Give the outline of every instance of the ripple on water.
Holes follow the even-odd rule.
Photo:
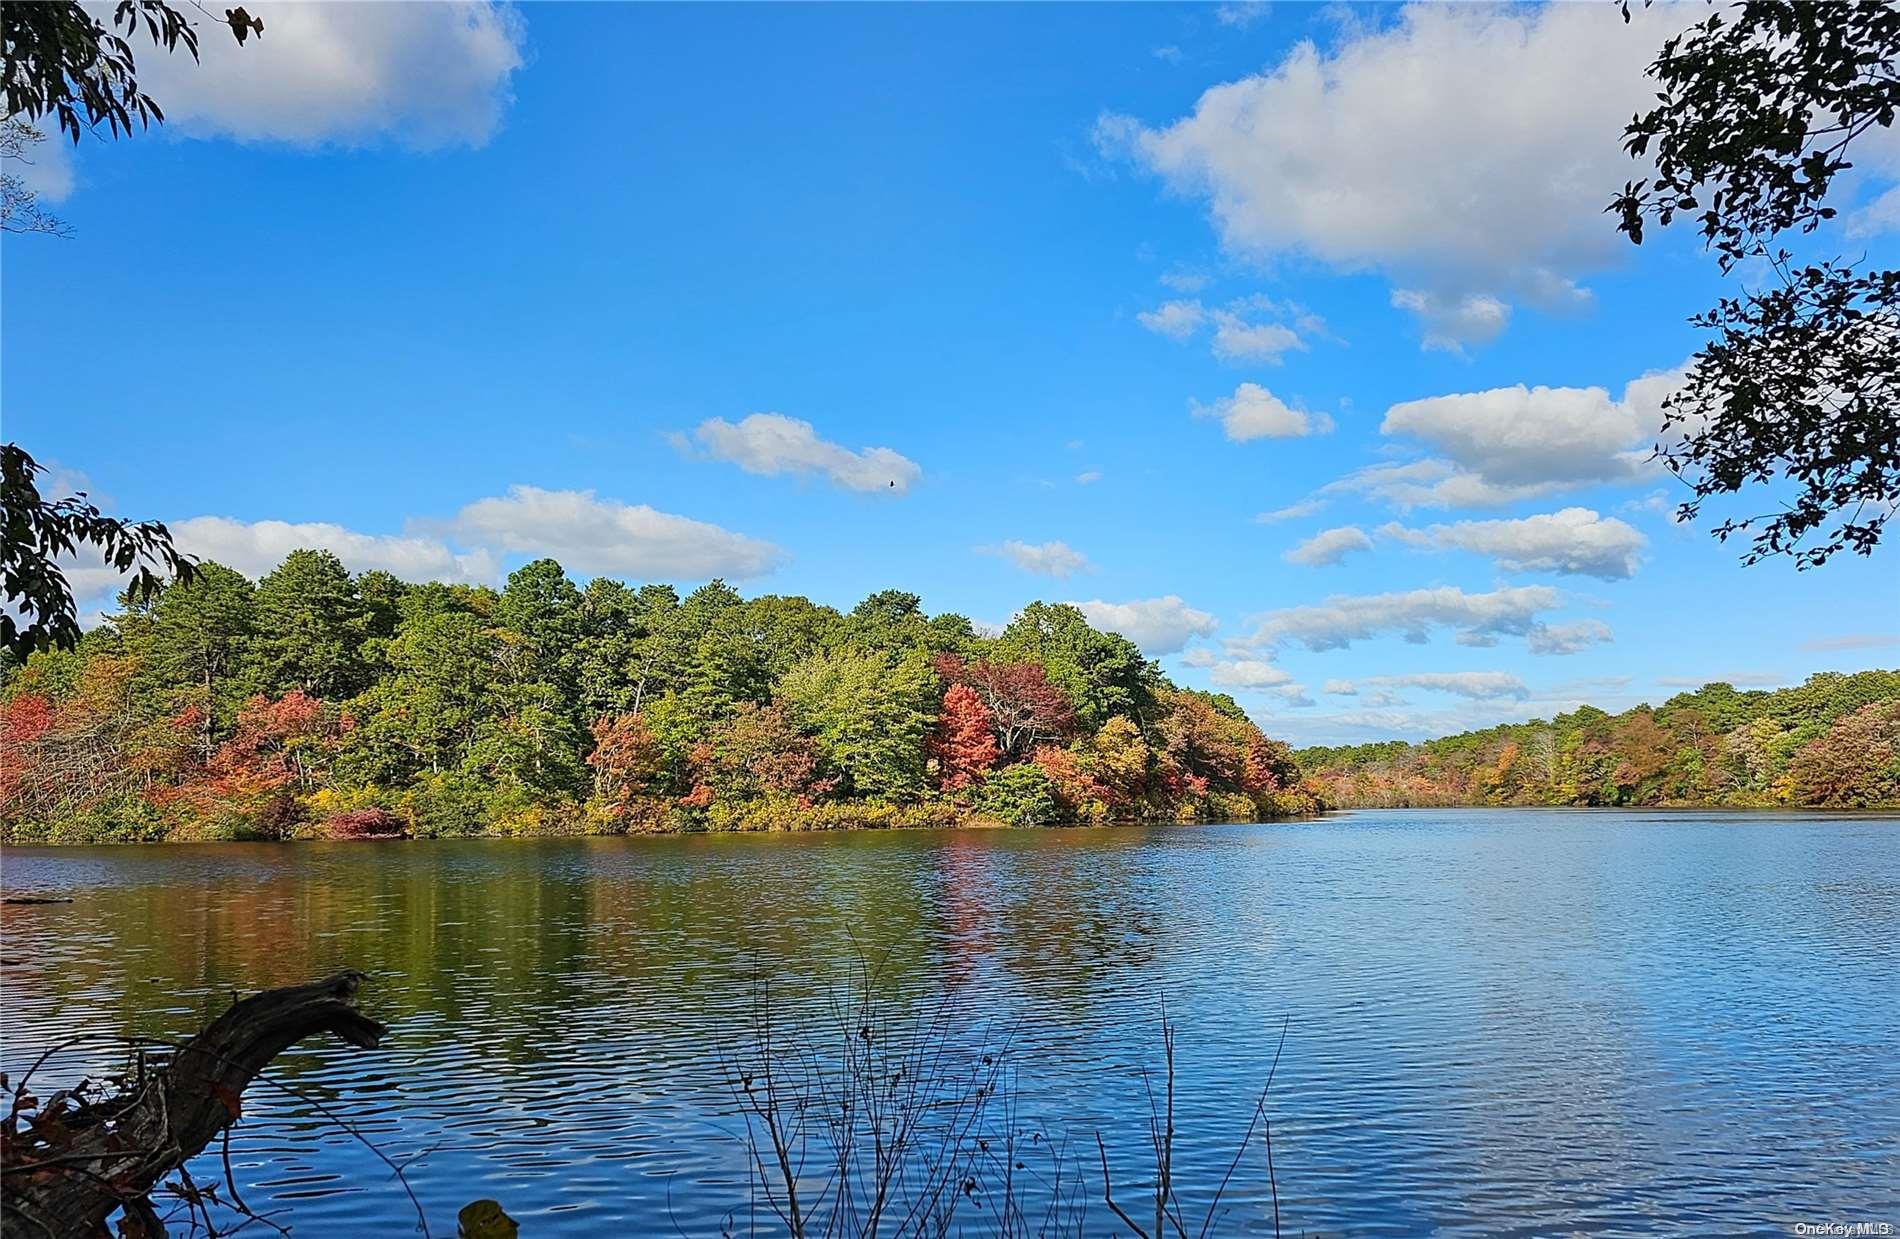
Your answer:
[[[170,1036],[208,1019],[231,994],[358,966],[373,975],[364,1001],[394,1032],[377,1054],[311,1044],[284,1057],[274,1073],[301,1096],[254,1087],[232,1150],[241,1187],[311,1232],[386,1233],[407,1207],[387,1168],[313,1106],[345,1107],[359,1131],[399,1161],[438,1224],[475,1196],[496,1196],[538,1236],[713,1231],[747,1200],[747,1160],[727,1074],[745,1051],[759,979],[789,1016],[818,1011],[864,960],[875,961],[878,990],[925,1010],[952,995],[965,1039],[1009,1029],[1022,1121],[1090,1146],[1098,1130],[1137,1195],[1146,1173],[1146,1070],[1159,1064],[1161,1004],[1177,1028],[1177,1169],[1190,1215],[1226,1169],[1287,1019],[1291,1023],[1269,1103],[1281,1214],[1290,1230],[1363,1234],[1784,1234],[1795,1219],[1900,1219],[1900,986],[1900,821],[1879,818],[1452,811],[1354,814],[1293,826],[371,845],[9,850],[3,876],[9,891],[72,893],[73,904],[2,908],[6,1070],[81,1030]],[[1272,1233],[1264,1164],[1256,1148],[1224,1198],[1221,1233]],[[60,1056],[66,1077],[110,1064],[111,1050],[95,1043]]]

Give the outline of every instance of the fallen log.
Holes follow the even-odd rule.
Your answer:
[[[0,1134],[0,1228],[9,1238],[38,1234],[54,1239],[88,1239],[103,1234],[105,1221],[116,1209],[125,1209],[131,1234],[163,1235],[148,1194],[240,1117],[242,1092],[277,1055],[307,1036],[326,1031],[360,1048],[376,1048],[387,1028],[356,1010],[355,997],[363,974],[346,972],[314,984],[268,990],[238,1002],[188,1042],[165,1055],[141,1056],[135,1070],[112,1093],[60,1092],[40,1104],[27,1094],[28,1080],[21,1080]]]

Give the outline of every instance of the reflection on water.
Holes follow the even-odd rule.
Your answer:
[[[61,891],[73,904],[4,907],[5,1070],[77,1030],[172,1035],[197,1027],[238,992],[307,980],[350,966],[373,974],[363,1005],[395,1030],[381,1052],[310,1045],[279,1061],[278,1075],[313,1095],[338,1099],[396,1157],[432,1149],[410,1176],[441,1231],[469,1198],[497,1196],[533,1236],[713,1231],[745,1197],[743,1151],[722,1071],[747,1040],[752,979],[763,968],[784,1002],[816,1001],[868,955],[893,993],[927,1000],[952,989],[997,1019],[1016,1022],[1022,1108],[1087,1142],[1100,1129],[1137,1185],[1147,1132],[1140,1068],[1157,1060],[1161,1001],[1180,1029],[1177,1169],[1192,1213],[1243,1129],[1284,1015],[1293,1020],[1270,1109],[1283,1217],[1295,1234],[1786,1233],[1795,1220],[1900,1220],[1900,819],[1503,811],[1373,812],[1285,826],[542,841],[10,850],[2,861],[7,891]],[[233,1149],[247,1198],[294,1205],[288,1219],[305,1233],[395,1233],[406,1206],[382,1166],[295,1100],[254,1087]],[[1271,1233],[1264,1167],[1248,1160],[1229,1192],[1221,1233]]]

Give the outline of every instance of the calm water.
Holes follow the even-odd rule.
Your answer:
[[[725,1073],[748,1041],[753,978],[764,968],[791,1010],[838,985],[858,951],[883,961],[882,986],[913,1001],[941,993],[1018,1029],[1013,1054],[1023,1115],[1089,1146],[1101,1131],[1131,1196],[1140,1192],[1146,1117],[1140,1067],[1158,1062],[1162,1001],[1179,1030],[1178,1175],[1193,1220],[1245,1124],[1285,1016],[1292,1021],[1270,1105],[1281,1210],[1289,1234],[1787,1234],[1799,1220],[1900,1220],[1900,818],[1532,811],[1386,812],[1278,826],[619,840],[12,850],[1,861],[7,890],[71,893],[73,904],[4,908],[5,1067],[80,1029],[178,1035],[220,1010],[231,991],[304,981],[350,965],[373,974],[362,1003],[394,1030],[382,1051],[316,1046],[279,1061],[282,1079],[348,1107],[396,1157],[429,1151],[410,1174],[438,1234],[453,1234],[455,1208],[476,1196],[497,1196],[533,1236],[712,1232],[745,1198],[744,1152]],[[297,1102],[254,1085],[233,1150],[249,1200],[284,1205],[299,1234],[402,1234],[410,1220],[388,1172]],[[1272,1233],[1264,1164],[1255,1148],[1230,1187],[1219,1233]],[[1116,1229],[1097,1201],[1089,1232]]]

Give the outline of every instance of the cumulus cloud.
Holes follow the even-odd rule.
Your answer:
[[[401,534],[366,533],[328,522],[247,521],[208,515],[167,522],[177,548],[198,560],[218,562],[256,580],[274,570],[292,550],[330,550],[351,572],[386,571],[407,581],[491,584],[501,579],[503,555],[550,556],[580,575],[614,574],[644,579],[696,580],[716,577],[746,578],[769,570],[783,556],[773,545],[706,523],[636,505],[597,499],[591,491],[552,491],[517,485],[504,497],[488,497],[465,506],[451,522],[416,520]],[[89,549],[61,563],[75,598],[83,602],[107,598],[124,586],[124,576]]]
[[[1131,157],[1179,192],[1204,200],[1226,248],[1261,261],[1291,254],[1318,260],[1340,271],[1381,271],[1405,291],[1432,347],[1476,343],[1502,329],[1510,297],[1547,305],[1570,305],[1585,296],[1576,281],[1616,260],[1620,241],[1601,216],[1605,189],[1643,173],[1622,151],[1617,127],[1602,118],[1632,115],[1652,98],[1643,70],[1664,38],[1696,17],[1687,7],[1661,5],[1632,10],[1628,25],[1612,6],[1550,5],[1535,8],[1411,4],[1384,26],[1353,28],[1328,51],[1302,41],[1266,71],[1205,90],[1188,116],[1154,128],[1126,116],[1105,116],[1096,126],[1099,146]]]
[[[1212,347],[1215,356],[1224,361],[1265,361],[1276,364],[1287,351],[1304,350],[1306,346],[1295,331],[1279,323],[1252,323],[1231,312],[1217,310],[1213,316],[1216,326]]]
[[[1214,687],[1235,693],[1272,695],[1290,707],[1305,708],[1316,704],[1290,672],[1267,660],[1257,657],[1224,657],[1205,647],[1198,647],[1188,651],[1182,658],[1184,665],[1208,671],[1208,680]]]
[[[1258,689],[1281,687],[1292,683],[1294,678],[1289,672],[1273,663],[1258,659],[1218,660],[1211,665],[1209,678],[1216,685],[1227,688]]]
[[[1311,567],[1335,565],[1351,554],[1372,549],[1372,540],[1357,526],[1344,526],[1321,531],[1285,552],[1282,557],[1289,562]]]
[[[1257,383],[1240,383],[1231,396],[1219,398],[1208,406],[1192,400],[1190,406],[1194,416],[1219,419],[1228,440],[1241,442],[1262,438],[1289,438],[1328,433],[1333,429],[1333,420],[1325,413],[1313,413],[1289,406]]]
[[[299,145],[362,144],[386,140],[416,149],[483,145],[494,132],[511,100],[511,77],[524,63],[525,31],[519,15],[507,5],[447,0],[437,3],[263,3],[249,6],[265,23],[265,32],[241,45],[214,24],[201,23],[200,64],[185,54],[139,56],[140,87],[164,103],[167,131],[251,141],[281,141]]]
[[[1605,580],[1626,579],[1635,573],[1639,553],[1647,543],[1643,534],[1625,522],[1580,506],[1520,519],[1469,521],[1412,529],[1393,523],[1380,527],[1380,534],[1423,549],[1461,549],[1491,557],[1500,569],[1513,572],[1544,572],[1594,576]]]
[[[1593,645],[1607,643],[1613,640],[1613,633],[1608,624],[1600,620],[1586,619],[1562,624],[1538,623],[1531,628],[1527,637],[1527,647],[1530,653],[1537,655],[1567,655],[1576,653]]]
[[[409,581],[490,582],[499,574],[496,558],[484,548],[458,552],[439,538],[420,535],[382,535],[357,532],[332,523],[265,520],[246,522],[219,516],[200,516],[169,524],[176,545],[189,554],[226,565],[256,579],[272,570],[292,551],[302,549],[330,550],[352,572],[383,570]]]
[[[1141,326],[1149,331],[1182,343],[1192,337],[1207,320],[1206,310],[1198,300],[1172,300],[1164,303],[1153,310],[1139,312],[1136,317]]]
[[[1391,305],[1417,315],[1420,323],[1422,344],[1426,349],[1462,353],[1466,347],[1489,343],[1504,331],[1509,321],[1512,308],[1493,295],[1482,293],[1447,295],[1412,289],[1399,289],[1392,292]]]
[[[606,574],[665,580],[695,580],[715,577],[748,578],[769,571],[783,556],[772,544],[707,523],[640,505],[598,499],[592,490],[551,490],[519,485],[510,487],[506,496],[481,499],[462,508],[451,526],[457,536],[469,543],[532,556],[552,556],[570,570],[587,575]]]
[[[1191,637],[1211,635],[1219,625],[1213,615],[1187,605],[1178,595],[1118,603],[1096,600],[1072,602],[1095,628],[1121,634],[1152,656],[1174,653],[1182,649]]]
[[[1307,349],[1300,332],[1280,321],[1259,321],[1263,311],[1273,319],[1292,315],[1302,329],[1318,334],[1326,332],[1325,321],[1294,304],[1283,305],[1268,297],[1255,295],[1236,299],[1223,308],[1209,308],[1197,299],[1170,300],[1149,311],[1138,312],[1136,319],[1146,330],[1181,343],[1193,338],[1204,326],[1213,325],[1212,350],[1215,357],[1225,362],[1264,362],[1278,364],[1286,352]]]
[[[1058,540],[1035,544],[1010,539],[997,546],[979,547],[979,552],[1007,558],[1023,571],[1063,579],[1080,572],[1091,570],[1092,565],[1086,556]]]
[[[1660,420],[1644,425],[1637,405],[1611,398],[1603,388],[1531,388],[1523,385],[1402,402],[1389,408],[1381,425],[1381,434],[1407,436],[1425,442],[1459,467],[1497,486],[1522,487],[1627,480],[1647,473],[1646,453],[1632,446],[1645,435],[1654,435]]]
[[[1381,434],[1411,438],[1438,453],[1416,461],[1370,465],[1322,488],[1320,494],[1343,492],[1362,494],[1397,508],[1497,506],[1590,485],[1634,482],[1655,474],[1652,452],[1661,434],[1664,400],[1682,384],[1683,368],[1647,374],[1626,384],[1621,398],[1613,398],[1605,388],[1507,387],[1407,401],[1390,406],[1381,424]]]
[[[1315,652],[1346,648],[1353,642],[1396,633],[1413,643],[1425,643],[1433,629],[1454,629],[1459,644],[1489,647],[1503,635],[1528,636],[1540,625],[1539,614],[1556,608],[1562,599],[1556,590],[1547,586],[1506,587],[1489,593],[1467,593],[1458,587],[1448,586],[1374,595],[1335,596],[1322,603],[1267,612],[1245,644],[1267,648],[1295,642]]]
[[[1395,690],[1411,688],[1443,693],[1474,700],[1510,699],[1523,700],[1530,696],[1530,689],[1518,676],[1498,671],[1473,671],[1374,676],[1354,681],[1329,680],[1324,690],[1329,694],[1378,698],[1377,704],[1391,704],[1396,701]]]
[[[1100,481],[1104,475],[1098,470],[1086,470],[1074,476],[1075,483],[1079,485],[1088,485]]]
[[[855,451],[819,437],[812,423],[775,413],[754,413],[735,424],[718,417],[702,422],[693,433],[701,448],[713,458],[736,464],[746,472],[761,475],[799,474],[823,476],[839,487],[856,491],[905,493],[921,476],[921,468],[914,462],[886,446]]]

